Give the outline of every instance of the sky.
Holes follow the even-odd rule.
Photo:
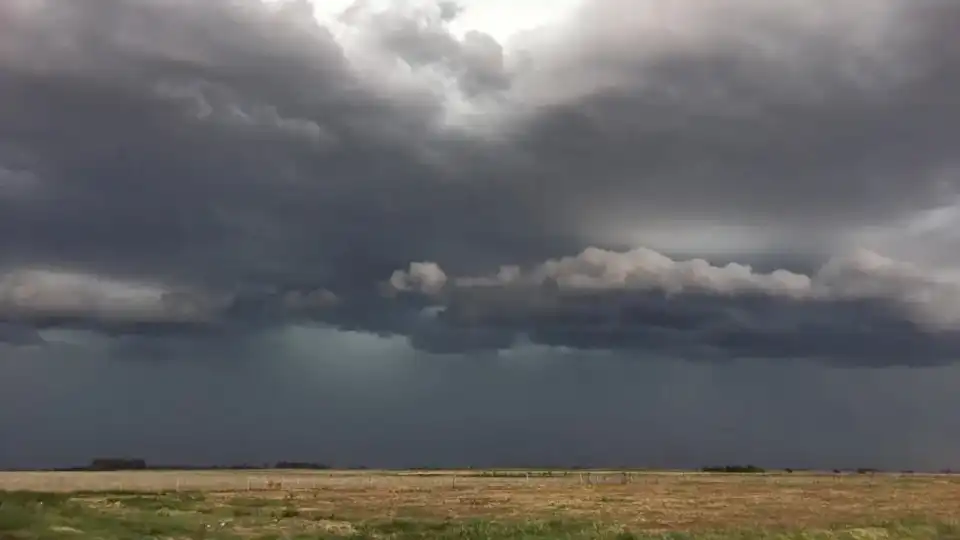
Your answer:
[[[960,151],[960,40],[960,4],[952,0],[580,0],[515,2],[483,0],[10,0],[0,3],[0,468],[79,465],[94,457],[129,455],[157,463],[210,464],[310,461],[340,466],[612,466],[687,467],[742,462],[771,467],[941,469],[960,465]]]

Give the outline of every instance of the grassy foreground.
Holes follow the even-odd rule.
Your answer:
[[[167,491],[0,491],[0,540],[61,539],[367,539],[643,539],[650,538],[703,540],[752,539],[960,539],[960,481],[949,477],[831,477],[710,475],[643,475],[636,479],[605,482],[600,479],[586,484],[580,479],[428,478],[393,475],[331,475],[305,488]]]

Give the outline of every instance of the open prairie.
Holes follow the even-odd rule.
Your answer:
[[[514,538],[960,538],[960,477],[945,475],[846,474],[741,474],[506,471],[439,471],[421,472],[244,470],[240,471],[49,472],[0,472],[0,540],[53,538]]]

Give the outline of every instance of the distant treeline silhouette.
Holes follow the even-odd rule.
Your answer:
[[[89,470],[100,471],[135,470],[143,470],[147,469],[147,464],[145,460],[141,459],[117,458],[94,458],[88,466]]]
[[[724,466],[708,466],[701,468],[702,472],[717,473],[762,473],[766,472],[765,469],[752,465],[726,465]]]
[[[701,469],[702,472],[715,473],[762,473],[767,472],[766,469],[752,465],[726,465],[724,466],[708,466]],[[833,474],[840,474],[844,472],[854,472],[858,474],[868,474],[881,473],[881,469],[862,467],[845,471],[840,469],[832,469]],[[782,472],[791,473],[796,471],[801,472],[809,472],[809,469],[799,469],[785,468]],[[949,469],[941,470],[941,474],[952,474]],[[899,471],[905,474],[910,474],[915,472],[911,470]]]
[[[279,469],[324,470],[332,468],[324,464],[307,462],[287,461],[280,461],[273,464],[201,465],[186,465],[168,464],[162,465],[154,464],[149,466],[145,459],[131,458],[94,458],[88,465],[65,468],[56,468],[55,471],[124,471],[147,470],[246,470]]]
[[[341,465],[333,466],[321,463],[283,460],[274,463],[215,465],[151,464],[142,458],[94,458],[85,466],[45,469],[55,471],[130,471],[151,470],[155,471],[172,470],[265,470],[269,469],[304,470],[327,470],[336,468],[342,470],[368,470],[366,465]],[[512,466],[492,467],[463,467],[467,470],[496,471],[490,474],[511,474],[518,471],[526,475],[538,470],[538,474],[548,475],[552,471],[558,473],[565,471],[590,471],[591,467],[579,466],[559,466],[540,467],[535,466],[523,467]],[[740,465],[705,466],[698,470],[707,473],[724,473],[737,474],[766,473],[768,469],[749,464]],[[882,473],[880,469],[861,467],[850,469],[831,469],[834,474],[850,473],[863,474]],[[424,472],[457,469],[453,467],[419,466],[415,467],[395,469]],[[609,470],[656,472],[656,469],[637,467],[616,467]],[[772,469],[784,473],[817,472],[817,470],[802,468]],[[940,474],[954,474],[952,469],[941,469]],[[898,471],[905,474],[913,473],[913,470]],[[821,472],[831,472],[830,468]]]

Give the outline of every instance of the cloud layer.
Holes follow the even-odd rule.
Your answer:
[[[960,47],[953,34],[960,15],[956,2],[891,0],[860,2],[725,0],[716,3],[584,1],[566,18],[502,43],[480,29],[454,31],[460,11],[443,2],[355,4],[332,19],[317,20],[309,1],[19,0],[0,5],[0,101],[18,104],[0,110],[0,319],[19,328],[87,328],[118,336],[177,331],[222,336],[257,333],[299,322],[404,337],[427,351],[506,350],[524,340],[564,347],[641,351],[682,358],[803,357],[857,365],[925,365],[956,360],[958,279],[940,268],[855,246],[865,231],[892,230],[960,195],[955,143],[960,133]],[[956,243],[930,234],[927,253],[942,252]]]
[[[851,365],[924,365],[954,362],[960,352],[960,335],[956,309],[960,284],[955,276],[939,275],[865,251],[832,259],[811,277],[780,269],[765,274],[734,262],[719,268],[702,259],[676,261],[649,249],[615,252],[589,248],[577,256],[551,260],[524,271],[517,267],[503,267],[497,274],[484,277],[450,277],[435,263],[416,263],[393,274],[387,285],[389,293],[417,297],[425,305],[420,322],[412,331],[414,342],[430,350],[463,348],[506,349],[526,340],[545,345],[586,349],[617,349],[686,358],[724,361],[733,358],[806,358]]]
[[[960,164],[955,141],[960,139],[960,4],[952,0],[557,0],[546,2],[344,0],[0,0],[0,441],[0,465],[74,465],[98,455],[132,455],[159,462],[222,463],[288,459],[371,466],[684,465],[748,461],[770,466],[956,468],[960,330]]]

